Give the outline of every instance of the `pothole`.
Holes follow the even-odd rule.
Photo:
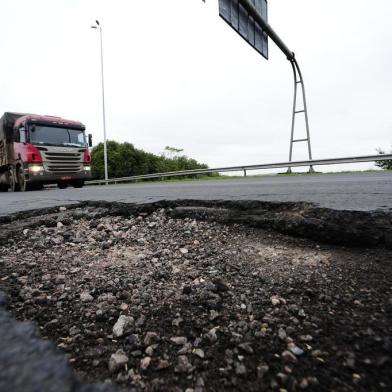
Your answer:
[[[10,312],[16,319],[37,321],[42,336],[54,342],[65,355],[79,378],[85,382],[108,382],[130,390],[161,391],[242,391],[307,389],[312,390],[390,390],[392,386],[390,371],[392,342],[392,252],[381,247],[369,249],[339,247],[291,237],[268,230],[222,221],[231,215],[220,206],[217,213],[223,223],[201,218],[202,207],[184,210],[161,205],[154,208],[114,209],[107,205],[55,210],[34,217],[17,231],[10,230],[0,249],[0,289],[8,295]]]

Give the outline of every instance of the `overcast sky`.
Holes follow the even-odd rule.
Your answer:
[[[108,139],[127,141],[148,151],[159,153],[168,145],[184,149],[186,154],[213,167],[240,164],[250,164],[285,161],[288,156],[293,87],[291,66],[278,48],[270,41],[270,60],[266,61],[219,18],[217,0],[151,0],[147,1],[125,0],[1,0],[0,47],[0,111],[15,111],[54,115],[81,120],[93,135],[95,144],[103,140],[101,105],[99,34],[90,28],[96,18],[103,26]],[[392,2],[388,0],[269,0],[269,22],[296,56],[304,74],[307,90],[313,154],[317,158],[373,154],[378,146],[388,149],[392,144]],[[307,159],[305,146],[297,144],[293,159]],[[297,136],[301,137],[305,127],[299,123]],[[362,164],[354,168],[368,168],[372,164]]]

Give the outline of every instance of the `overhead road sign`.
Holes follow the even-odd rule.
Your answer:
[[[262,0],[219,0],[220,16],[225,20],[232,26],[231,22],[232,21],[228,22],[228,3],[239,4],[242,10],[246,12],[272,41],[277,45],[286,56],[288,60],[292,61],[295,57],[294,53],[290,50],[278,35],[267,21],[268,15],[268,3],[265,1],[266,7],[265,11],[263,11],[263,7],[257,7],[257,3]],[[240,31],[233,26],[233,27],[238,33]],[[264,18],[263,12],[265,12],[265,16]],[[235,13],[235,6],[234,11]]]
[[[255,20],[253,13],[246,8],[246,4],[238,0],[219,0],[219,13],[222,18],[238,33],[256,50],[264,57],[268,60],[268,35],[265,31],[260,21]],[[264,21],[268,21],[268,9],[267,0],[250,0],[250,1],[254,8],[255,12],[262,17]]]
[[[294,78],[294,98],[291,133],[289,156],[289,161],[292,162],[293,150],[294,144],[298,142],[307,142],[309,161],[312,161],[312,156],[308,114],[304,82],[303,77],[294,53],[285,44],[268,23],[268,5],[267,0],[219,0],[219,12],[221,17],[256,50],[268,60],[268,38],[270,38],[282,51],[290,62],[293,70]],[[298,139],[294,138],[296,119],[301,113],[305,118],[306,134],[306,138]],[[302,97],[303,107],[298,107],[298,89]],[[314,168],[310,165],[310,172]],[[291,173],[291,166],[287,171]]]

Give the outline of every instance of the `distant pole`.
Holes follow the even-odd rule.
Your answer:
[[[104,78],[104,72],[103,51],[102,28],[102,27],[97,19],[96,21],[96,25],[91,26],[91,28],[96,29],[98,29],[100,34],[100,41],[101,63],[101,72],[102,94],[102,108],[103,122],[104,144],[104,163],[105,179],[107,182],[108,178],[108,171],[107,148],[106,125],[105,105],[105,101]]]

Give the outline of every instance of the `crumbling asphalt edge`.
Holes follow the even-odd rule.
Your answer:
[[[140,204],[100,201],[89,201],[71,205],[67,209],[82,208],[88,206],[103,208],[106,214],[127,216],[142,213],[150,213],[161,208],[168,208],[173,217],[178,218],[188,217],[205,220],[210,220],[230,224],[237,223],[271,230],[297,237],[309,238],[313,240],[337,245],[366,247],[377,246],[392,248],[392,211],[377,210],[369,211],[337,210],[319,207],[310,203],[245,201],[235,201],[217,200],[213,201],[195,200],[182,200],[168,201],[164,200],[157,202]],[[0,243],[5,243],[8,237],[26,227],[38,226],[48,220],[39,217],[58,214],[58,206],[44,209],[29,211],[0,217]]]

